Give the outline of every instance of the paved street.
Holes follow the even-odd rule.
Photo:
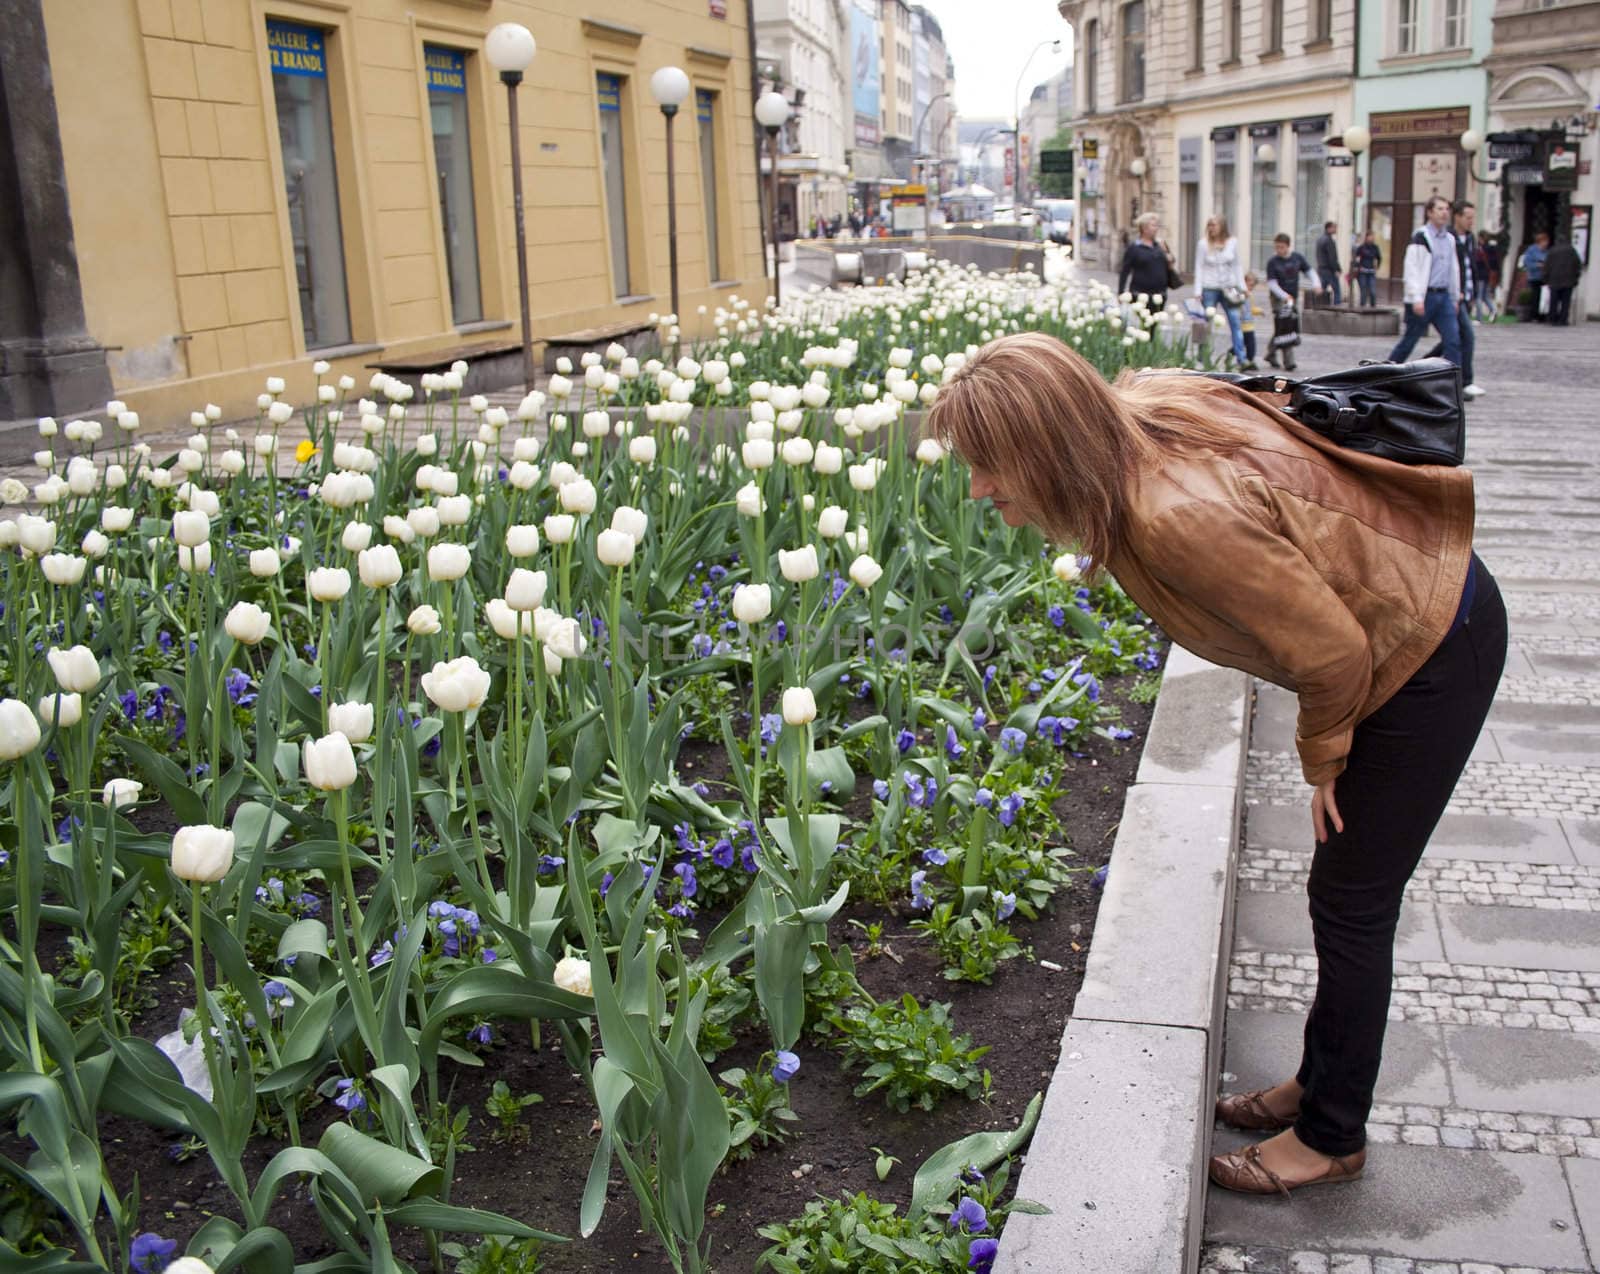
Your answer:
[[[1469,412],[1468,458],[1477,478],[1477,548],[1505,592],[1511,623],[1509,664],[1483,738],[1410,889],[1403,917],[1385,1063],[1368,1132],[1372,1146],[1364,1181],[1281,1200],[1209,1193],[1203,1273],[1248,1270],[1263,1274],[1520,1274],[1600,1269],[1600,549],[1596,446],[1600,439],[1600,327],[1554,329],[1520,326],[1479,329],[1478,382],[1490,391]],[[1286,691],[1259,685],[1246,786],[1247,811],[1228,1002],[1224,1089],[1243,1090],[1274,1083],[1294,1072],[1315,971],[1303,888],[1310,847],[1306,793],[1293,752],[1294,700]],[[1385,353],[1371,342],[1311,337],[1300,355],[1300,375]],[[1243,1145],[1245,1136],[1217,1128],[1218,1147]]]

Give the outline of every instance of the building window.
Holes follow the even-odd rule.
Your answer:
[[[1417,33],[1419,0],[1396,0],[1396,12],[1395,39],[1394,50],[1397,55],[1408,55],[1417,52]]]
[[[292,244],[306,349],[316,350],[350,343],[351,331],[328,81],[325,32],[316,28],[269,19],[267,32]]]
[[[707,90],[696,90],[696,108],[706,241],[708,275],[709,281],[719,281],[722,277],[720,258],[720,223],[717,179],[715,113],[717,94]]]
[[[1099,20],[1091,20],[1087,25],[1087,32],[1085,44],[1085,110],[1087,114],[1094,114],[1098,108],[1099,40]]]
[[[1468,0],[1443,0],[1443,48],[1463,48],[1469,43],[1468,24]]]
[[[1231,227],[1237,226],[1236,199],[1237,189],[1235,176],[1236,171],[1237,142],[1230,129],[1228,137],[1213,137],[1213,176],[1212,211],[1226,219]]]
[[[1264,277],[1266,260],[1274,254],[1274,240],[1281,227],[1278,223],[1277,165],[1265,165],[1255,153],[1263,143],[1270,143],[1276,151],[1280,147],[1277,128],[1252,127],[1249,137],[1251,164],[1251,222],[1250,265]]]
[[[1330,41],[1332,37],[1332,0],[1313,0],[1312,11],[1313,28],[1312,33],[1312,42],[1321,42]]]
[[[1190,69],[1199,70],[1203,68],[1204,62],[1205,32],[1205,7],[1204,0],[1191,0],[1190,61]]]
[[[1240,61],[1241,53],[1242,0],[1228,0],[1228,14],[1226,34],[1227,46],[1225,62],[1236,63]]]
[[[1295,127],[1297,156],[1295,190],[1296,200],[1297,242],[1304,252],[1309,245],[1314,245],[1323,232],[1323,226],[1329,218],[1326,184],[1326,146],[1322,139],[1327,130],[1325,120],[1312,127],[1297,123]]]
[[[1143,99],[1145,90],[1145,0],[1130,0],[1122,9],[1122,36],[1121,101],[1139,101]]]
[[[621,106],[622,77],[600,71],[596,77],[600,125],[604,189],[615,293],[619,296],[632,295],[627,218],[624,143]]]
[[[1265,37],[1264,53],[1281,53],[1283,45],[1284,5],[1283,0],[1265,0],[1265,15],[1264,19]]]
[[[465,56],[461,51],[434,46],[423,46],[437,185],[449,278],[453,320],[458,325],[483,319],[480,281],[466,89]]]

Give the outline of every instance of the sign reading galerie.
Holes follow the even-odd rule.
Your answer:
[[[326,67],[324,33],[316,28],[274,20],[267,20],[267,32],[271,69],[274,74],[297,75],[326,78]]]
[[[454,50],[431,45],[425,46],[424,55],[427,87],[429,91],[459,94],[465,93],[465,58],[463,54]]]

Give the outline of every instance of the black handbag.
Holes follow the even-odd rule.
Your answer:
[[[1465,428],[1460,367],[1442,358],[1429,358],[1402,364],[1367,362],[1347,370],[1298,381],[1276,376],[1208,373],[1209,378],[1227,381],[1253,393],[1289,393],[1289,402],[1282,411],[1340,446],[1406,464],[1460,465],[1464,461]]]

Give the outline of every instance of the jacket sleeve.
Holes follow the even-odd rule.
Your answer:
[[[1132,269],[1132,261],[1133,245],[1130,244],[1125,250],[1119,268],[1117,292],[1119,296],[1128,290],[1128,282]]]
[[[1266,511],[1241,503],[1197,501],[1171,508],[1157,517],[1142,536],[1149,568],[1159,580],[1230,627],[1253,638],[1293,681],[1299,699],[1296,745],[1306,783],[1316,786],[1343,773],[1355,725],[1371,687],[1372,657],[1366,634],[1359,622],[1299,549],[1269,524]]]
[[[1412,243],[1407,246],[1403,264],[1403,301],[1408,305],[1423,302],[1426,298],[1428,280],[1430,276],[1432,255],[1425,245]]]

